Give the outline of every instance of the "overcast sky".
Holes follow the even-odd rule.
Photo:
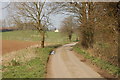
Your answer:
[[[0,2],[0,10],[1,14],[0,15],[0,19],[5,19],[8,13],[7,9],[4,7],[7,7],[8,3],[4,2]],[[6,9],[1,9],[4,8]]]
[[[63,18],[68,17],[66,15],[62,14],[55,14],[50,16],[52,24],[53,24],[53,27],[60,28],[61,22],[65,19]],[[8,12],[6,8],[4,9],[2,9],[2,14],[0,14],[0,19],[6,19],[8,15]],[[4,8],[5,7],[9,4],[4,2],[3,4],[3,2],[1,3],[0,1],[0,7]]]

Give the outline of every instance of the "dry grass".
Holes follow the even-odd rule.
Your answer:
[[[9,65],[10,65],[10,61],[12,61],[14,59],[21,62],[25,62],[30,60],[36,57],[35,50],[31,49],[33,47],[29,48],[28,48],[17,51],[12,52],[8,54],[3,55],[2,59],[3,59],[2,63],[3,61],[3,65],[6,65],[4,66]]]

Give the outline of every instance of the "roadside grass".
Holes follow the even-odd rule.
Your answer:
[[[44,47],[46,48],[31,48],[31,50],[29,51],[22,51],[22,53],[20,51],[20,54],[25,54],[28,53],[29,55],[34,52],[35,56],[36,55],[38,56],[30,57],[30,59],[28,61],[23,58],[25,57],[21,55],[17,56],[17,53],[14,54],[18,57],[19,57],[23,60],[16,60],[12,58],[14,60],[10,60],[9,63],[11,65],[3,65],[2,68],[3,72],[2,73],[2,77],[5,78],[45,78],[47,62],[49,57],[49,53],[56,48],[64,44],[69,43],[69,41],[68,41],[66,36],[61,35],[61,33],[51,32],[49,31],[48,33],[47,31],[45,43],[53,43],[53,45],[49,46]],[[27,30],[29,31],[25,30],[21,30],[23,31],[16,31],[4,32],[0,32],[1,35],[2,33],[2,40],[13,40],[30,41],[39,41],[41,40],[40,37],[39,33],[37,31]],[[73,37],[72,41],[75,41],[76,36],[74,34]]]
[[[88,59],[93,63],[95,64],[102,69],[106,70],[111,74],[117,76],[119,76],[120,74],[120,68],[114,65],[113,65],[110,63],[106,61],[96,57],[92,56],[84,50],[83,50],[77,45],[76,44],[73,48],[74,51],[82,55],[87,59]]]
[[[58,46],[49,46],[45,48],[31,48],[31,50],[35,50],[35,53],[34,54],[38,55],[34,58],[30,60],[25,62],[17,61],[16,60],[12,61],[11,62],[12,65],[4,66],[3,67],[3,72],[2,74],[3,78],[45,78],[46,71],[46,67],[49,56],[49,54],[53,49],[57,47]]]
[[[15,40],[30,41],[40,41],[41,40],[40,35],[36,30],[32,31],[34,30],[23,30],[19,31],[15,31],[5,32],[1,32],[2,34],[2,40]],[[46,37],[45,42],[58,44],[62,44],[69,43],[69,41],[68,41],[66,36],[60,34],[62,33],[58,32],[55,32],[49,31],[46,33]],[[76,36],[74,34],[72,40],[73,41],[75,41]]]

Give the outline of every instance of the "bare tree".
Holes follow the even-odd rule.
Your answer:
[[[14,19],[17,23],[21,21],[23,21],[23,23],[26,19],[26,22],[30,22],[29,21],[34,23],[34,27],[38,30],[41,36],[41,47],[44,48],[45,35],[46,29],[47,26],[50,25],[49,18],[49,16],[52,11],[48,9],[50,8],[48,7],[46,2],[45,1],[43,2],[23,2],[19,3],[21,2],[17,3],[13,3],[15,7],[16,7],[14,12],[12,13],[14,13],[13,17]],[[20,17],[19,18],[19,19],[16,18]]]
[[[63,34],[67,35],[70,42],[71,42],[73,31],[74,31],[73,28],[74,25],[73,18],[72,16],[68,16],[70,17],[65,18],[62,24],[61,29],[60,29]]]

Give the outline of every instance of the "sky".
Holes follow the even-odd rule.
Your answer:
[[[0,21],[2,18],[2,3],[0,1]]]
[[[9,4],[5,2],[0,2],[0,10],[1,14],[0,15],[0,19],[5,19],[6,18],[8,13],[7,9],[2,9],[4,8]]]
[[[50,16],[52,19],[52,21],[51,21],[54,26],[54,27],[59,28],[61,27],[62,21],[63,21],[65,17],[68,17],[65,15],[61,14],[58,14]]]
[[[50,16],[51,20],[51,22],[53,26],[54,27],[58,29],[60,28],[61,24],[65,17],[68,17],[66,15],[62,14],[54,14]],[[5,7],[9,4],[5,2],[3,2],[1,3],[0,1],[0,12],[1,10],[2,14],[0,14],[0,19],[4,19],[7,18],[8,14],[8,12],[6,8]],[[1,8],[5,8],[6,9],[1,9]]]

